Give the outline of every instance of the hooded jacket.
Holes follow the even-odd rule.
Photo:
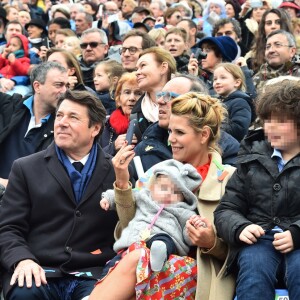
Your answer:
[[[242,247],[247,247],[247,245],[239,240],[239,236],[245,227],[252,224],[256,224],[262,227],[266,231],[278,226],[283,230],[290,230],[292,235],[295,249],[300,249],[300,209],[299,198],[300,188],[299,184],[300,176],[300,156],[299,154],[286,163],[282,171],[279,172],[276,160],[272,159],[273,147],[265,140],[264,131],[261,129],[250,133],[242,142],[237,164],[237,170],[233,175],[227,185],[225,194],[222,199],[214,214],[215,225],[219,236],[230,245],[230,255],[227,267],[227,271],[232,271],[236,257]]]
[[[22,43],[22,49],[19,49],[24,51],[24,54],[18,51],[12,52],[15,54],[16,58],[14,62],[12,63],[6,58],[4,58],[1,53],[0,56],[0,73],[2,77],[9,78],[9,79],[15,76],[27,76],[28,74],[29,69],[30,65],[28,40],[26,36],[20,34],[16,34],[12,37],[17,37]],[[10,45],[10,41],[7,45],[8,48]]]
[[[222,125],[222,129],[233,136],[233,137],[239,141],[243,139],[248,132],[248,129],[251,123],[252,117],[252,110],[254,114],[254,108],[251,97],[245,93],[241,91],[237,90],[230,94],[225,98],[221,99],[228,111],[228,118]]]

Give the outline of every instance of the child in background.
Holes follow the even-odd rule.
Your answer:
[[[161,271],[170,254],[187,255],[192,244],[188,236],[185,228],[187,220],[194,216],[194,226],[205,226],[196,215],[195,211],[197,204],[197,198],[193,192],[198,188],[201,182],[201,177],[192,165],[186,164],[170,159],[157,164],[151,169],[152,175],[147,186],[141,190],[133,190],[136,206],[136,212],[134,217],[122,232],[120,239],[115,242],[114,249],[117,252],[128,247],[135,242],[145,241],[150,251],[150,266],[153,271]],[[100,204],[103,209],[115,209],[114,196],[114,190],[109,190],[103,194]],[[118,255],[107,266],[113,266],[116,260],[119,260],[122,256]]]
[[[1,77],[9,78],[9,79],[15,76],[27,76],[29,70],[30,64],[30,60],[28,54],[28,39],[24,35],[18,34],[14,34],[16,35],[12,36],[6,47],[4,49],[2,54],[0,54],[0,73]]]
[[[260,95],[257,104],[257,115],[264,123],[263,128],[252,132],[242,142],[238,160],[237,169],[226,186],[225,194],[222,199],[214,214],[216,227],[218,234],[230,247],[230,254],[227,264],[228,272],[238,271],[236,292],[238,300],[275,300],[275,289],[278,279],[283,277],[290,299],[300,299],[300,185],[300,88],[299,82],[292,80],[284,80],[279,83],[266,86],[265,92]]]
[[[119,62],[112,60],[104,61],[97,64],[95,68],[94,75],[94,83],[98,98],[100,99],[106,110],[108,116],[116,109],[116,105],[114,99],[114,92],[117,85],[118,81],[121,76],[125,71]]]
[[[82,51],[80,47],[80,40],[78,37],[74,36],[68,36],[70,37],[66,37],[62,46],[62,48],[68,51],[73,53],[77,58],[82,54]]]
[[[222,125],[222,129],[231,135],[240,142],[248,132],[248,129],[255,115],[252,100],[249,95],[245,93],[245,77],[240,67],[232,63],[220,63],[214,71],[213,84],[214,89],[228,110],[228,118]]]

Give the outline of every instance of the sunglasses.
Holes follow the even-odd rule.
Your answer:
[[[80,44],[80,48],[84,50],[87,49],[88,46],[90,46],[90,48],[95,48],[99,45],[105,45],[104,43],[92,42],[88,43],[82,43]]]
[[[172,92],[167,91],[163,92],[164,91],[156,93],[156,99],[162,98],[165,104],[166,103],[167,103],[173,99],[179,96],[180,96],[180,94]]]

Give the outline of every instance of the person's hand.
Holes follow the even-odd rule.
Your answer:
[[[78,82],[78,80],[76,76],[68,76],[69,89],[72,90],[73,90],[76,85]]]
[[[6,78],[1,78],[0,81],[1,89],[2,93],[3,91],[4,93],[13,89],[15,85],[14,81]]]
[[[46,60],[46,56],[48,49],[46,46],[42,46],[41,45],[40,50],[38,54],[41,60],[44,61]]]
[[[128,189],[128,184],[130,177],[128,169],[129,164],[135,155],[134,150],[133,151],[134,147],[133,145],[127,145],[127,141],[124,141],[124,143],[120,150],[117,153],[112,159],[113,166],[115,171],[116,179],[116,186],[120,189]]]
[[[7,187],[8,181],[8,179],[0,178],[0,184],[1,184],[6,187]]]
[[[240,17],[244,17],[248,11],[251,7],[251,5],[250,0],[246,0],[242,6],[241,8],[242,8],[240,13]]]
[[[258,238],[264,235],[265,233],[262,227],[258,225],[254,224],[251,224],[244,228],[242,232],[240,233],[239,237],[240,241],[245,242],[245,243],[250,245],[256,243]]]
[[[103,198],[100,200],[100,204],[101,208],[107,211],[109,208],[109,203],[107,199]]]
[[[2,56],[3,58],[7,58],[8,56],[11,52],[11,47],[6,47],[3,49]]]
[[[290,231],[288,229],[287,231],[280,233],[278,233],[274,234],[274,238],[273,245],[276,250],[284,254],[290,252],[294,250],[294,246],[292,236]]]
[[[243,57],[239,57],[235,62],[235,64],[239,66],[240,67],[247,66],[247,63],[245,58]]]
[[[126,136],[126,134],[120,134],[117,138],[114,143],[115,149],[117,151],[123,146]]]
[[[192,53],[189,60],[188,69],[189,74],[196,76],[198,76],[198,59],[194,58],[194,54]]]
[[[29,51],[35,52],[33,53],[39,54],[39,49],[35,47],[33,47],[29,49],[31,50]]]
[[[45,272],[42,267],[35,262],[29,259],[25,259],[27,260],[20,261],[17,265],[11,279],[10,284],[10,285],[14,285],[18,280],[18,284],[19,288],[24,286],[24,281],[25,279],[26,287],[28,288],[32,287],[32,276],[34,279],[35,283],[37,287],[41,286],[41,284],[47,284],[47,282]]]
[[[209,249],[213,247],[215,242],[215,233],[212,226],[211,222],[206,218],[200,216],[196,217],[191,217],[186,223],[186,227],[187,233],[189,237],[193,244],[201,248],[204,248]],[[198,223],[196,222],[201,221],[202,226],[198,226],[196,229],[193,224],[194,222]]]
[[[8,56],[8,60],[10,63],[14,63],[16,59],[15,54],[14,53],[10,53]]]
[[[207,226],[205,222],[204,223],[200,215],[194,215],[192,216],[191,216],[189,220],[190,222],[195,228],[202,227],[206,228]]]

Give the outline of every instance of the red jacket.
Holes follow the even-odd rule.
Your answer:
[[[17,37],[21,40],[23,47],[24,53],[24,57],[18,58],[17,57],[14,63],[10,63],[8,59],[7,58],[3,58],[2,54],[0,54],[0,74],[3,77],[7,78],[11,78],[15,76],[27,76],[28,74],[29,69],[30,65],[30,60],[28,56],[28,45],[29,43],[27,37],[23,35],[19,34],[17,34],[13,35]],[[8,43],[7,46],[8,47],[10,43]]]

